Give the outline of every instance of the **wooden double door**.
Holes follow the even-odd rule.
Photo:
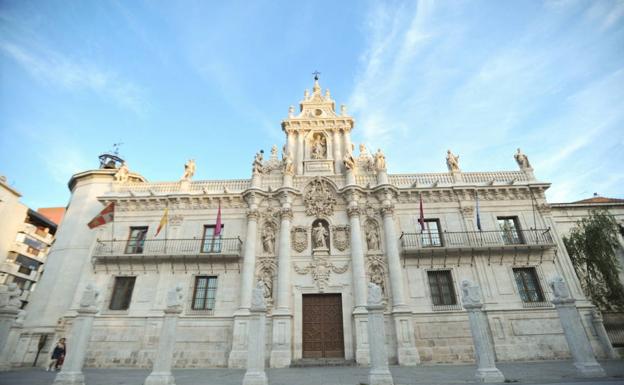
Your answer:
[[[303,322],[302,334],[303,358],[344,358],[344,343],[341,294],[311,294],[302,296],[302,304],[303,312],[302,316]]]

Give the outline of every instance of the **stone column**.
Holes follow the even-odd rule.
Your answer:
[[[6,371],[11,369],[11,361],[14,351],[16,347],[21,333],[23,328],[23,324],[26,313],[24,310],[19,310],[17,318],[13,323],[12,327],[10,328],[7,340],[3,348],[0,348],[0,371]]]
[[[392,313],[395,325],[397,344],[397,355],[399,365],[410,366],[417,365],[420,361],[419,353],[415,345],[415,338],[411,313],[406,303],[404,291],[402,270],[398,246],[398,238],[396,235],[394,217],[394,207],[390,199],[392,197],[387,194],[385,199],[382,204],[382,212],[386,252],[388,260],[388,267],[391,285],[392,301]]]
[[[356,362],[361,365],[367,365],[369,361],[369,354],[367,332],[366,287],[367,277],[366,279],[364,256],[362,242],[359,206],[357,204],[357,193],[351,192],[349,199],[349,204],[347,209],[347,213],[350,219],[350,224],[351,228],[350,235],[353,278],[353,287],[354,309],[353,313],[355,325],[356,343]]]
[[[251,303],[250,332],[248,335],[248,345],[247,370],[244,376],[242,385],[267,385],[267,379],[265,371],[265,342],[266,338],[265,334],[266,322],[266,306],[264,296],[263,284],[259,281],[253,292],[253,298]]]
[[[291,207],[291,198],[288,192],[284,192],[281,211],[281,222],[279,236],[277,290],[277,306],[272,315],[273,326],[272,341],[272,348],[270,358],[270,367],[289,367],[292,359],[291,348],[291,344],[292,316],[290,304],[291,298],[291,289],[290,291],[291,280],[290,276],[291,270],[291,248],[290,239],[291,223],[293,215]]]
[[[182,310],[183,299],[182,290],[182,285],[178,284],[175,288],[171,289],[167,294],[167,306],[164,312],[164,317],[161,329],[157,354],[153,364],[152,372],[145,380],[144,385],[175,385],[175,379],[171,372],[172,362],[175,345],[177,320]]]
[[[296,160],[297,162],[296,167],[297,171],[297,175],[303,175],[304,163],[303,164],[304,156],[304,132],[300,130],[300,131],[297,132],[297,156]]]
[[[370,360],[369,381],[369,385],[393,385],[393,379],[389,370],[384,317],[384,306],[382,302],[382,295],[380,287],[372,283],[368,283],[368,303],[367,307],[368,313],[368,328]]]
[[[341,173],[342,169],[341,143],[340,142],[340,128],[334,128],[333,133],[333,146],[334,168],[334,173],[337,174]]]
[[[619,358],[618,354],[613,347],[611,342],[609,338],[603,323],[603,317],[598,309],[592,309],[592,322],[598,338],[603,349],[606,355],[610,359],[615,359]]]
[[[61,370],[57,375],[53,383],[55,385],[84,385],[85,381],[82,371],[89,343],[95,315],[98,311],[95,305],[98,293],[93,284],[88,284],[81,298],[80,305],[73,323],[70,335],[67,342],[68,348],[64,363]]]
[[[228,366],[231,368],[244,368],[246,364],[247,354],[247,339],[249,316],[249,312],[256,265],[256,247],[257,225],[258,212],[257,209],[257,198],[252,194],[248,198],[249,209],[247,213],[247,228],[243,260],[243,265],[241,273],[240,296],[240,309],[234,313],[234,321],[232,347],[228,360]]]
[[[570,294],[567,284],[561,276],[556,276],[551,279],[549,283],[552,289],[554,297],[552,301],[558,312],[563,331],[576,367],[579,374],[584,377],[604,377],[606,374],[600,364],[596,361],[595,356],[581,320],[580,315],[575,305],[576,300],[570,296]]]
[[[482,309],[483,305],[479,286],[476,285],[467,280],[463,280],[461,285],[462,287],[462,297],[463,307],[468,311],[469,322],[475,350],[475,356],[477,364],[476,378],[481,382],[485,382],[489,383],[496,382],[505,382],[504,375],[495,367],[495,355],[493,347],[491,343],[491,335],[487,319]]]

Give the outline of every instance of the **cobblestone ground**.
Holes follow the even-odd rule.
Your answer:
[[[620,360],[600,361],[609,377],[598,379],[585,379],[577,377],[572,362],[566,361],[511,363],[502,363],[498,365],[509,383],[522,384],[578,384],[607,385],[624,384],[624,361]],[[353,385],[367,384],[368,368],[358,367],[316,367],[310,368],[271,369],[267,371],[270,385]],[[402,367],[391,367],[394,379],[396,385],[421,384],[476,384],[474,377],[475,365],[429,365],[412,368]],[[245,370],[215,369],[182,369],[173,371],[177,385],[238,385],[242,383]],[[148,370],[132,369],[86,369],[85,373],[87,385],[142,385],[149,372]],[[55,373],[39,369],[29,368],[0,373],[0,385],[51,385],[54,379]]]

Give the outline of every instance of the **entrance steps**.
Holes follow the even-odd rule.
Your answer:
[[[336,366],[356,366],[355,360],[346,360],[342,358],[305,358],[300,360],[292,361],[290,368],[313,367]]]

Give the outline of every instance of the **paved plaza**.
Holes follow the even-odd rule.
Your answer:
[[[609,377],[598,379],[584,379],[577,376],[571,361],[561,361],[518,363],[499,363],[498,366],[505,376],[508,383],[525,384],[606,384],[610,385],[624,384],[624,361],[620,360],[600,361]],[[267,370],[270,385],[354,385],[367,384],[368,367],[311,367],[306,368],[272,369]],[[416,367],[391,367],[395,383],[399,385],[416,384],[476,384],[474,377],[475,365],[429,365]],[[245,370],[220,369],[182,369],[173,371],[177,385],[241,385]],[[148,370],[130,369],[86,369],[85,373],[87,385],[142,385],[149,372]],[[0,385],[51,385],[54,379],[55,373],[47,372],[42,369],[22,369],[0,373]]]

